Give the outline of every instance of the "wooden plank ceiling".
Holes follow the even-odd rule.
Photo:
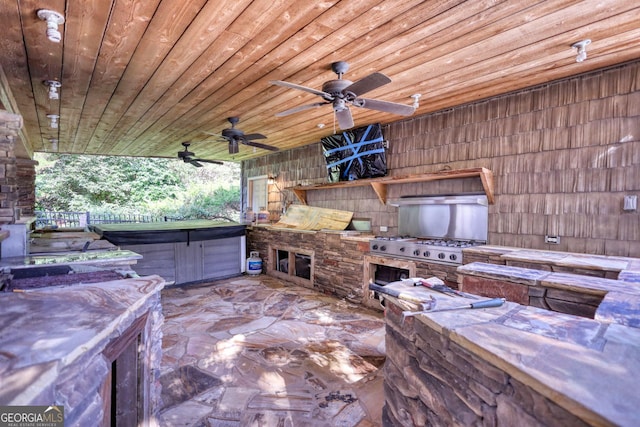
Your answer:
[[[226,0],[2,0],[0,18],[0,62],[15,103],[2,96],[3,108],[20,112],[25,121],[26,152],[54,150],[51,139],[58,139],[57,152],[158,157],[175,157],[183,141],[192,141],[191,149],[199,157],[229,161],[238,161],[271,153],[241,144],[239,153],[230,156],[226,143],[205,133],[219,134],[230,126],[227,117],[240,116],[238,127],[246,133],[262,133],[268,138],[260,141],[283,150],[315,142],[334,131],[334,115],[330,104],[282,117],[274,113],[322,101],[316,94],[270,84],[271,80],[281,80],[321,90],[323,82],[337,78],[331,70],[331,62],[346,61],[351,65],[344,77],[354,82],[376,71],[391,77],[392,82],[367,93],[365,97],[412,105],[412,94],[422,94],[415,116],[640,58],[640,4],[626,0],[470,0],[390,1],[368,0]],[[406,117],[367,109],[351,107],[356,126],[397,121]],[[59,44],[46,39],[46,23],[36,15],[41,8],[63,13],[66,22],[58,27],[62,38]],[[59,100],[50,100],[44,80],[56,80],[62,84]],[[571,44],[589,38],[586,61],[576,62],[576,51]],[[50,128],[48,114],[59,114],[59,128]]]

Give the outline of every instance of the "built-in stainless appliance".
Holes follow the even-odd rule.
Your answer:
[[[486,244],[488,231],[488,203],[486,195],[465,195],[403,198],[390,204],[398,206],[398,224],[399,236],[377,236],[370,241],[370,253],[384,255],[451,264],[462,264],[462,248]]]

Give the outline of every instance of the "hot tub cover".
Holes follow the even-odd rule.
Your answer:
[[[173,243],[220,239],[245,235],[245,225],[233,222],[210,220],[188,220],[184,221],[175,221],[147,223],[98,224],[90,226],[91,230],[110,242],[117,245],[151,244],[158,243]]]

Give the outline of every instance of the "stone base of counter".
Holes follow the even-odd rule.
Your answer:
[[[362,238],[345,235],[336,232],[304,231],[267,227],[249,227],[247,231],[247,244],[250,251],[258,251],[263,261],[263,272],[308,288],[313,288],[326,294],[345,298],[354,303],[361,303],[363,298],[363,257],[369,250],[369,238]],[[286,275],[278,272],[277,249],[308,255],[311,260],[310,272],[310,279],[300,280],[294,275]]]
[[[355,235],[348,233],[304,231],[297,230],[258,226],[247,228],[247,243],[250,251],[258,251],[263,261],[263,272],[305,287],[311,287],[324,293],[346,299],[353,303],[359,304],[372,309],[381,310],[379,301],[372,298],[368,288],[369,280],[374,279],[376,266],[389,266],[408,270],[411,277],[438,277],[453,288],[457,286],[456,265],[434,263],[387,256],[383,257],[371,254],[369,250],[369,240],[374,236],[368,235]],[[277,269],[276,253],[278,249],[305,254],[309,256],[312,262],[310,280],[299,280],[295,276],[282,274]]]

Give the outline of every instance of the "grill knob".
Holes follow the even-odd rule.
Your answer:
[[[418,256],[420,255],[420,251],[421,250],[417,249],[413,251],[413,255]]]
[[[384,245],[380,247],[381,252],[382,251],[386,251],[386,245],[385,247]]]
[[[438,256],[439,259],[445,259],[445,257],[446,257],[444,253],[439,253]]]
[[[399,250],[399,251],[404,253],[405,251],[405,247],[401,247]]]
[[[457,259],[457,255],[453,254],[452,253],[449,257],[450,260],[455,261]]]
[[[378,246],[379,245],[376,244],[372,245],[372,249],[375,250],[379,249],[378,248]]]
[[[430,257],[430,251],[426,251],[422,254],[426,257]]]

